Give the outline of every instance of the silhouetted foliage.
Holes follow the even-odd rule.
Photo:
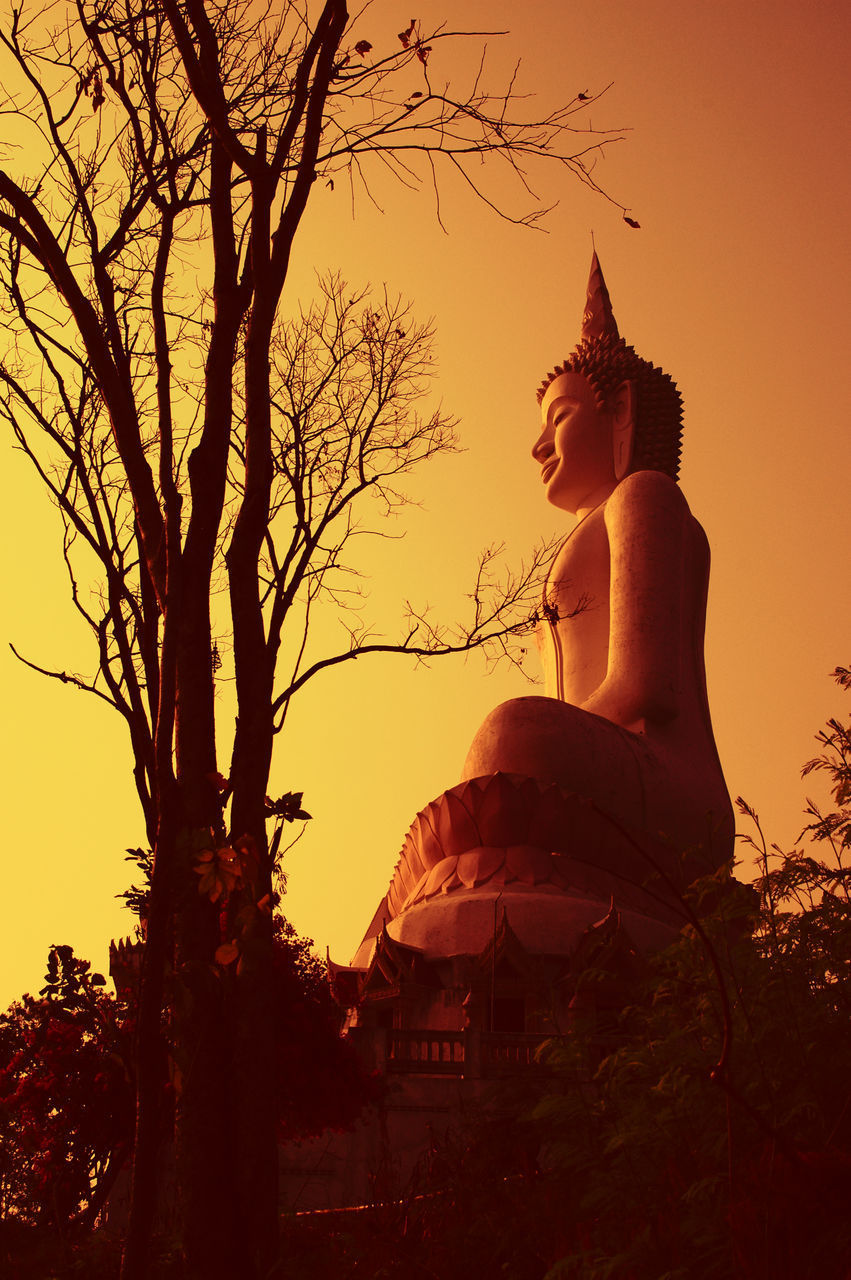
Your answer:
[[[366,1106],[380,1099],[383,1081],[367,1070],[349,1042],[341,1037],[342,1012],[333,999],[325,964],[311,952],[311,940],[299,937],[289,922],[279,918],[275,921],[274,972],[277,1019],[276,1079],[278,1084],[278,1131],[282,1140],[308,1138],[328,1129],[349,1130]]]
[[[695,884],[689,894],[723,977],[725,1002],[705,943],[687,926],[672,946],[649,960],[647,975],[625,994],[614,1048],[594,1055],[592,1028],[551,1048],[560,1083],[536,1110],[547,1137],[546,1160],[565,1182],[564,1216],[571,1221],[575,1244],[550,1275],[595,1280],[648,1276],[697,1277],[760,1276],[846,1278],[851,1268],[851,1227],[845,1207],[851,1194],[851,1018],[849,903],[849,729],[833,719],[818,736],[823,753],[803,769],[827,771],[837,809],[826,814],[808,800],[809,823],[802,834],[828,846],[828,858],[766,846],[755,812],[740,799],[739,810],[757,824],[757,835],[745,837],[761,857],[762,872],[752,889],[737,883],[726,870]],[[714,1072],[725,1033],[731,1037],[724,1073]],[[839,667],[835,678],[847,690],[849,673]]]
[[[89,962],[75,958],[70,947],[61,946],[50,949],[45,984],[38,997],[26,995],[0,1018],[0,1216],[27,1224],[61,1228],[92,1223],[130,1151],[133,1131],[132,1020],[129,1009],[104,990],[104,978],[90,972]]]
[[[104,980],[65,945],[50,948],[45,984],[37,997],[26,995],[0,1017],[0,1217],[25,1225],[62,1230],[93,1225],[131,1151],[133,1136],[133,1065],[134,1003],[131,985],[119,999],[106,990]],[[280,1141],[311,1137],[327,1129],[351,1128],[365,1106],[379,1098],[381,1082],[368,1072],[341,1034],[341,1012],[332,998],[323,963],[311,952],[311,940],[299,937],[289,923],[277,917],[274,930],[274,959],[276,1126]],[[161,1090],[167,1102],[173,1090],[167,1051],[168,1030],[164,1027],[160,1060]],[[161,1145],[170,1142],[170,1106],[162,1110]]]

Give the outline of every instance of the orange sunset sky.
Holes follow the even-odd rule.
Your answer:
[[[503,540],[515,561],[542,535],[569,528],[569,518],[547,507],[529,451],[536,435],[535,388],[577,340],[594,233],[621,332],[638,351],[674,375],[686,401],[682,488],[714,552],[706,648],[710,706],[729,789],[757,807],[770,838],[790,847],[801,829],[804,794],[825,795],[822,782],[798,776],[826,716],[848,714],[828,673],[851,658],[848,557],[851,438],[846,388],[849,276],[849,9],[841,0],[685,3],[681,0],[581,0],[571,3],[456,2],[415,7],[425,30],[448,15],[454,29],[511,31],[488,41],[487,76],[496,87],[521,59],[518,90],[538,97],[529,114],[613,84],[579,123],[624,131],[593,170],[595,178],[642,226],[631,231],[617,208],[553,167],[532,173],[543,202],[558,203],[542,234],[503,223],[446,174],[440,229],[429,188],[412,194],[379,177],[373,191],[382,213],[362,197],[353,216],[347,191],[317,185],[299,238],[284,307],[310,297],[316,270],[338,267],[353,285],[385,283],[437,324],[440,371],[435,393],[460,420],[464,454],[436,461],[410,481],[414,505],[395,523],[399,540],[363,540],[358,556],[371,593],[364,615],[392,637],[406,597],[450,618],[461,611],[480,547]],[[87,639],[72,612],[59,551],[59,521],[21,456],[4,437],[2,448],[3,644],[1,648],[4,847],[0,896],[0,1006],[40,986],[49,944],[65,943],[103,969],[110,937],[131,933],[133,920],[114,898],[131,881],[123,850],[144,841],[124,725],[91,697],[40,677],[16,662],[6,641],[43,666],[93,671]],[[406,829],[419,808],[457,781],[469,742],[487,711],[500,700],[536,690],[513,668],[488,674],[478,657],[417,667],[402,658],[366,657],[323,674],[299,698],[273,764],[272,791],[301,790],[313,820],[289,857],[289,918],[339,962],[349,960],[387,884]],[[381,2],[366,9],[354,36],[388,49],[415,9]],[[429,67],[434,80],[476,69],[475,43]],[[511,212],[529,207],[496,170],[492,188]],[[335,644],[339,626],[331,608],[319,623]],[[222,682],[222,712],[227,733],[227,682]]]

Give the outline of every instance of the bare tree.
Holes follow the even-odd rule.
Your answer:
[[[494,97],[481,87],[481,72],[459,98],[433,84],[442,48],[459,33],[424,33],[415,21],[381,54],[349,28],[343,0],[327,0],[316,12],[247,0],[79,0],[30,15],[16,9],[4,34],[3,111],[15,117],[22,145],[0,172],[3,308],[9,343],[0,371],[0,408],[62,513],[73,601],[96,638],[96,672],[91,678],[38,667],[114,705],[129,725],[135,778],[154,855],[138,1032],[138,1087],[133,1202],[123,1265],[124,1278],[143,1275],[153,1212],[159,1096],[155,1048],[167,966],[174,968],[170,998],[179,1099],[177,1144],[185,1252],[193,1275],[267,1275],[276,1257],[276,1156],[273,1117],[270,906],[273,893],[266,794],[274,740],[296,691],[330,665],[370,652],[402,652],[425,657],[488,645],[509,654],[511,637],[528,622],[544,552],[512,578],[496,583],[491,552],[484,555],[467,623],[447,630],[411,609],[400,639],[383,642],[351,615],[348,644],[336,655],[312,652],[310,614],[322,595],[345,607],[357,582],[346,553],[371,501],[386,513],[404,503],[403,477],[417,464],[454,445],[453,424],[439,412],[419,417],[419,400],[432,372],[429,333],[397,299],[354,293],[336,278],[324,282],[318,302],[287,327],[277,315],[295,236],[317,177],[366,188],[380,166],[404,183],[435,182],[444,163],[491,203],[470,166],[489,156],[510,166],[529,198],[529,211],[511,220],[531,224],[542,212],[527,186],[527,165],[551,159],[594,186],[583,156],[601,145],[599,134],[575,139],[572,123],[586,96],[539,120],[517,118],[512,88]],[[221,652],[213,637],[213,602],[221,588],[228,595],[230,636],[238,716],[226,778],[219,770],[214,693]]]

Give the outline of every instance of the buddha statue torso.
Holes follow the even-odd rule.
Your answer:
[[[647,550],[635,544],[635,531],[628,547],[613,546],[606,517],[611,498],[591,512],[562,542],[547,578],[537,638],[547,696],[584,708],[605,685],[614,665],[623,665],[622,681],[634,684],[622,717],[612,708],[607,718],[647,737],[657,746],[701,745],[714,753],[705,689],[703,637],[709,570],[709,546],[703,530],[691,514],[679,490],[659,474],[649,478],[658,498],[660,489],[667,489],[675,528],[668,531],[663,579],[668,587],[664,600],[641,600],[641,617],[631,617],[631,634],[623,637],[612,614],[612,600],[620,602],[621,613],[626,583],[612,582],[613,573],[635,578],[634,556]],[[649,678],[640,632],[652,630],[654,675]],[[613,499],[623,507],[622,492]],[[644,670],[636,669],[642,657]]]
[[[542,618],[537,627],[536,637],[543,670],[546,695],[579,706],[601,685],[606,676],[609,627],[610,562],[603,506],[594,511],[564,539],[556,555],[547,578],[542,604]]]

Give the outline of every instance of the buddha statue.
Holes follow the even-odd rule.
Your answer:
[[[662,946],[683,923],[677,895],[695,876],[713,871],[733,856],[734,820],[710,724],[702,653],[710,555],[707,540],[677,484],[682,415],[680,395],[670,377],[644,360],[620,337],[599,263],[594,253],[579,346],[547,377],[538,393],[543,426],[532,450],[549,501],[577,519],[553,559],[544,591],[537,634],[545,675],[545,694],[510,699],[488,715],[470,746],[461,780],[420,812],[407,834],[393,878],[361,945],[356,962],[364,966],[380,930],[428,956],[474,954],[492,937],[498,905],[525,944],[550,955],[569,954],[581,935],[614,904],[639,947]]]
[[[499,772],[535,777],[581,795],[632,830],[657,834],[679,853],[692,852],[691,866],[708,869],[732,856],[733,816],[712,733],[706,692],[703,647],[709,564],[708,542],[677,484],[681,428],[681,398],[670,377],[641,358],[620,338],[596,252],[593,258],[580,344],[571,356],[549,375],[538,392],[543,427],[532,449],[549,502],[576,517],[576,524],[558,550],[546,583],[538,641],[544,667],[546,696],[521,697],[499,705],[483,723],[466,757],[464,780]]]

